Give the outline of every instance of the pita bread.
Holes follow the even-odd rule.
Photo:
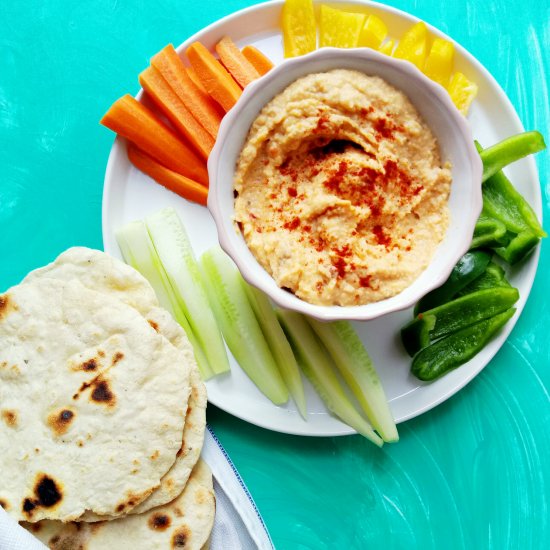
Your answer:
[[[160,484],[161,479],[174,463],[182,436],[189,392],[189,370],[185,355],[152,328],[148,321],[133,308],[105,294],[87,289],[76,280],[64,281],[46,278],[38,278],[11,289],[0,298],[0,448],[11,449],[12,460],[0,468],[0,503],[14,518],[34,522],[44,518],[68,521],[78,518],[87,510],[103,515],[121,514],[145,500]]]
[[[64,524],[58,521],[44,521],[32,524],[26,523],[21,524],[52,550],[100,550],[120,548],[123,540],[123,546],[137,550],[165,550],[179,548],[190,550],[199,550],[207,544],[213,525],[215,514],[215,501],[212,483],[212,476],[208,466],[200,460],[195,467],[183,492],[178,498],[166,505],[162,506],[143,514],[131,515],[110,521],[97,523],[74,523]]]
[[[182,491],[193,468],[199,457],[204,438],[207,399],[205,386],[201,379],[191,345],[184,331],[166,310],[156,307],[158,302],[151,286],[145,278],[134,269],[101,251],[80,247],[73,247],[61,254],[55,261],[44,267],[31,272],[22,282],[28,282],[45,277],[66,280],[78,279],[84,286],[115,297],[140,311],[154,329],[166,338],[185,355],[187,363],[190,367],[190,382],[191,390],[185,422],[182,443],[173,466],[161,480],[160,486],[145,501],[125,513],[141,513],[170,501],[177,497]],[[79,520],[84,521],[102,521],[109,518],[87,511]]]

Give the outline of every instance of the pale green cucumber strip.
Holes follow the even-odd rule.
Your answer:
[[[306,400],[300,370],[289,342],[282,329],[272,306],[265,294],[258,289],[250,285],[241,277],[241,282],[257,319],[277,365],[280,373],[302,417],[307,420]]]
[[[209,363],[188,322],[180,306],[156,251],[143,221],[135,221],[127,224],[116,232],[116,238],[125,261],[144,276],[150,283],[162,307],[171,313],[174,318],[182,327],[186,333],[193,348],[194,353],[202,378],[205,380],[213,376]]]
[[[214,247],[203,254],[200,263],[211,304],[228,346],[242,368],[252,381],[274,404],[279,405],[288,401],[288,392],[241,283],[242,277],[228,256],[218,247]]]
[[[326,349],[317,337],[304,316],[298,313],[285,310],[277,310],[277,316],[295,351],[300,367],[328,408],[345,423],[379,447],[383,446],[383,440],[376,434],[371,426],[357,411],[349,400],[336,375],[335,369]]]
[[[344,379],[368,417],[372,425],[386,442],[394,442],[399,440],[397,428],[388,404],[382,384],[369,355],[354,329],[348,321],[322,322],[308,317],[307,320],[319,338],[326,347]]]
[[[192,330],[207,358],[211,368],[215,374],[221,374],[230,370],[226,349],[218,326],[210,305],[203,283],[201,274],[184,227],[176,211],[172,208],[165,208],[154,214],[147,217],[145,222],[155,248],[180,305],[191,326]]]

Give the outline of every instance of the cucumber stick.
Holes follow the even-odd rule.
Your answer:
[[[307,414],[304,390],[299,367],[291,347],[280,325],[274,310],[266,295],[258,289],[250,285],[241,277],[241,282],[260,326],[284,381],[301,415],[305,420]]]
[[[378,446],[382,446],[383,440],[376,434],[371,426],[357,411],[349,400],[339,381],[331,361],[322,344],[308,323],[305,317],[298,313],[285,310],[277,310],[277,316],[295,351],[301,368],[329,409],[344,422]]]
[[[329,352],[341,374],[374,427],[385,442],[396,442],[399,438],[396,426],[381,382],[366,349],[350,323],[346,321],[339,321],[324,323],[311,318],[307,318],[310,325]]]
[[[288,391],[286,387],[244,290],[241,275],[228,256],[218,247],[214,247],[202,255],[200,262],[210,302],[229,348],[242,368],[257,387],[276,405],[284,404],[288,399]]]
[[[147,217],[145,222],[155,248],[177,298],[178,302],[184,313],[198,342],[202,348],[213,372],[219,374],[229,371],[230,367],[223,339],[210,306],[199,267],[195,259],[188,237],[177,213],[173,208],[165,208],[154,214]]]
[[[184,329],[193,348],[196,360],[203,379],[207,379],[213,376],[209,363],[191,328],[188,321],[179,304],[176,296],[152,242],[144,221],[135,221],[127,224],[116,232],[116,238],[126,263],[142,274],[149,282],[153,288],[161,306],[172,314],[174,318]]]

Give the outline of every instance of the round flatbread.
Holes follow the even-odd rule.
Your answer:
[[[16,519],[34,522],[44,518],[68,521],[76,519],[87,510],[103,515],[121,514],[145,500],[160,484],[160,480],[173,465],[181,442],[189,392],[189,370],[185,356],[161,335],[133,308],[105,294],[87,289],[75,279],[67,282],[48,278],[38,278],[12,288],[0,298],[0,448],[9,449],[12,459],[4,462],[0,472],[0,504]]]
[[[192,472],[188,482],[182,494],[168,504],[142,514],[132,515],[110,521],[95,523],[74,523],[64,524],[58,521],[44,521],[32,524],[22,523],[26,528],[52,550],[101,550],[119,548],[122,540],[124,546],[136,550],[172,550],[176,548],[184,548],[188,550],[200,550],[206,545],[212,529],[215,515],[215,499],[212,484],[212,475],[207,465],[199,460]]]
[[[116,298],[140,311],[155,330],[161,334],[183,353],[190,370],[190,382],[191,389],[185,421],[182,443],[173,466],[161,480],[161,484],[149,497],[126,513],[141,513],[173,500],[181,493],[193,468],[198,460],[203,445],[206,416],[207,394],[196,363],[192,347],[185,332],[166,310],[155,306],[158,302],[150,284],[139,272],[120,261],[100,251],[82,247],[73,247],[61,254],[55,261],[44,267],[31,272],[22,282],[29,282],[44,277],[65,280],[78,279],[84,286]],[[78,520],[83,521],[101,521],[108,518],[88,511]]]

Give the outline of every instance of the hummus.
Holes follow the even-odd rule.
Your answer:
[[[448,200],[451,178],[449,166],[442,166],[437,143],[431,131],[405,95],[380,78],[349,70],[334,70],[326,73],[311,74],[295,81],[266,105],[253,124],[239,158],[234,182],[235,196],[235,221],[252,253],[279,285],[311,304],[348,306],[371,303],[396,295],[412,283],[428,265],[448,226]]]

